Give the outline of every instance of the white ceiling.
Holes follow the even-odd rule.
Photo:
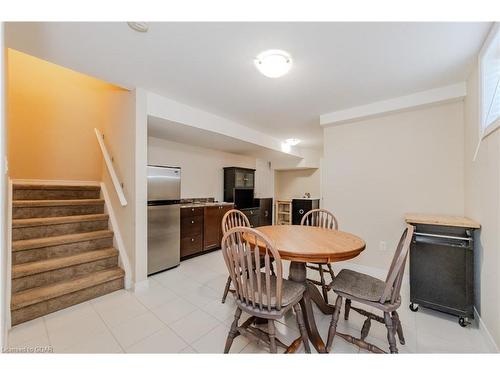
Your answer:
[[[128,88],[141,87],[172,99],[204,110],[260,130],[281,139],[293,137],[303,139],[303,146],[319,146],[322,141],[322,130],[319,124],[319,116],[325,113],[447,85],[465,80],[475,57],[491,25],[487,23],[151,23],[149,33],[137,33],[128,28],[125,22],[115,23],[8,23],[6,29],[7,46],[14,48]],[[253,58],[260,52],[267,49],[284,49],[293,56],[294,66],[289,74],[279,79],[269,79],[259,74],[253,65]]]

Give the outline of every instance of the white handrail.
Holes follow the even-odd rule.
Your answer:
[[[120,183],[115,170],[114,169],[111,158],[104,143],[104,137],[102,133],[95,127],[95,133],[103,155],[107,169],[109,173],[120,202],[122,206],[127,206],[127,201],[124,194],[123,189]]]

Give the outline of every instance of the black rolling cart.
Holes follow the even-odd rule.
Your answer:
[[[474,317],[474,231],[480,228],[479,224],[467,218],[451,216],[438,216],[415,214],[407,214],[405,218],[406,222],[414,226],[415,230],[410,249],[410,307],[411,311],[417,311],[419,305],[428,308],[457,316],[459,324],[463,327],[467,326]]]

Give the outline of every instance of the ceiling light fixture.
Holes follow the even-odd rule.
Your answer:
[[[127,22],[128,26],[135,31],[144,33],[148,31],[149,29],[149,25],[145,22]]]
[[[285,143],[291,146],[295,146],[301,142],[299,139],[294,138],[290,138],[285,140]]]
[[[277,78],[282,76],[288,73],[292,66],[292,60],[291,56],[287,52],[280,50],[268,50],[259,54],[254,61],[255,66],[261,73],[267,77],[272,78]]]

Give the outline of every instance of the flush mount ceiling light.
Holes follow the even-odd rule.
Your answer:
[[[285,140],[285,143],[291,146],[295,146],[301,142],[299,139],[294,138],[290,138]]]
[[[277,78],[282,76],[289,72],[291,68],[292,64],[292,60],[291,56],[287,52],[280,50],[268,50],[259,54],[254,61],[255,66],[261,73],[267,77],[272,78]]]
[[[145,22],[127,22],[128,26],[135,31],[144,33],[148,31],[149,27],[149,25]]]

